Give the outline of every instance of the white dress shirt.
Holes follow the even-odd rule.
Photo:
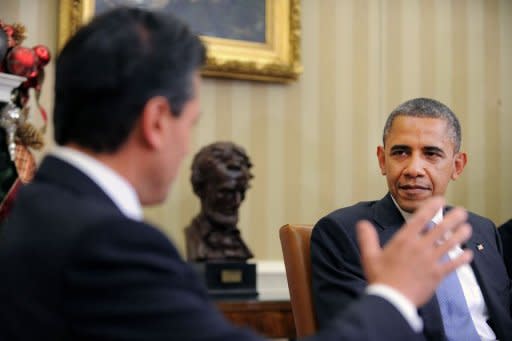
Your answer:
[[[475,276],[474,272],[469,264],[465,264],[456,269],[456,274],[461,285],[472,320],[478,334],[482,341],[487,341],[496,340],[496,335],[490,327],[487,322],[489,315],[482,293]],[[449,251],[448,255],[451,260],[463,252],[461,247],[462,246],[458,245]],[[440,223],[443,218],[443,209],[440,209],[433,218],[432,221],[436,224]],[[393,197],[392,198],[394,203],[406,221],[410,218],[412,214],[404,211],[400,208]]]
[[[94,158],[75,149],[64,147],[56,147],[50,154],[70,164],[84,173],[101,188],[120,210],[123,214],[129,218],[139,221],[143,220],[143,215],[141,206],[139,200],[135,191],[131,184],[112,169]]]

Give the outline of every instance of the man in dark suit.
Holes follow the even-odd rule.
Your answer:
[[[512,218],[498,228],[499,233],[502,239],[503,245],[503,250],[504,261],[510,278],[512,279]]]
[[[377,228],[381,245],[385,245],[407,219],[432,195],[444,195],[449,182],[458,178],[466,163],[466,155],[460,151],[461,137],[459,122],[451,110],[443,104],[432,99],[418,98],[404,103],[394,110],[387,119],[383,135],[383,146],[378,146],[377,153],[381,173],[386,176],[389,192],[382,200],[361,203],[335,211],[323,218],[316,224],[312,236],[312,255],[313,289],[316,308],[320,325],[324,325],[333,314],[343,309],[364,292],[367,282],[360,263],[360,253],[356,242],[355,223],[363,218],[372,222]],[[453,278],[457,290],[450,286],[447,290],[449,299],[457,294],[460,298],[456,304],[446,301],[438,288],[437,295],[418,311],[424,322],[424,335],[431,340],[512,340],[511,298],[510,294],[511,286],[502,259],[502,246],[495,227],[491,220],[469,213],[468,222],[473,228],[473,236],[463,247],[474,251],[474,259],[470,266],[461,267]],[[436,224],[450,208],[438,211],[432,222]],[[450,258],[463,251],[459,245],[450,252]],[[462,327],[468,327],[467,333],[462,331]]]
[[[257,335],[229,324],[208,300],[206,293],[192,269],[184,262],[168,239],[154,227],[143,222],[141,206],[163,202],[188,150],[191,130],[199,115],[199,69],[205,58],[204,47],[198,38],[174,17],[136,9],[120,8],[97,17],[75,34],[63,49],[57,61],[55,90],[54,133],[58,148],[43,161],[32,184],[22,188],[3,231],[0,248],[0,340],[261,340]],[[365,268],[371,281],[397,293],[412,307],[421,305],[431,296],[440,279],[472,258],[470,251],[453,261],[441,264],[437,261],[451,246],[467,239],[471,232],[463,210],[456,210],[434,229],[423,236],[420,231],[443,201],[439,197],[427,204],[388,246],[381,250],[375,232],[369,223],[360,224],[361,239]],[[421,339],[393,300],[382,296],[369,294],[354,304],[329,327],[316,336],[317,340],[334,340]],[[435,241],[448,230],[454,232],[444,246],[437,246]],[[407,269],[398,254],[407,255]],[[403,241],[411,238],[416,241],[411,244]]]

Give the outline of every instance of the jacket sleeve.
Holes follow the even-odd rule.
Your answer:
[[[126,219],[122,220],[107,221],[86,230],[77,244],[65,276],[66,289],[64,302],[70,321],[70,332],[74,339],[131,340],[209,340],[213,341],[236,340],[259,340],[260,338],[248,331],[231,326],[207,298],[206,292],[195,273],[181,258],[176,250],[162,233],[148,225]]]
[[[183,261],[176,250],[164,235],[149,225],[126,220],[111,220],[86,229],[76,246],[65,273],[65,296],[64,305],[68,315],[69,330],[73,340],[144,340],[217,341],[254,341],[263,339],[249,331],[232,326],[212,304],[194,271]],[[376,296],[365,295],[336,317],[315,336],[310,337],[309,341],[353,340],[422,340],[421,336],[414,333],[400,313],[388,302]]]
[[[348,304],[346,308],[340,313],[329,321],[329,323],[315,336],[306,340],[310,341],[327,340],[366,341],[371,340],[379,341],[386,340],[406,340],[410,341],[421,340],[425,340],[424,335],[413,332],[408,323],[394,306],[383,298],[371,295],[363,295],[362,297]]]

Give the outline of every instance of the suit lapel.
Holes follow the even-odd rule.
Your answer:
[[[492,248],[488,240],[485,239],[477,228],[473,227],[473,234],[464,247],[473,251],[473,260],[470,264],[484,299],[489,315],[489,324],[495,333],[497,337],[501,339],[500,334],[505,330],[510,331],[510,311],[502,312],[503,302],[499,301],[504,299],[496,294],[495,282],[494,284],[497,268],[497,260],[492,257],[497,253]],[[509,326],[503,328],[503,324]],[[508,303],[504,305],[508,308]]]
[[[493,252],[489,249],[490,245],[487,245],[487,240],[481,235],[480,231],[471,220],[467,222],[473,227],[472,234],[470,238],[461,248],[466,249],[472,250],[473,254],[473,259],[470,264],[478,283],[481,288],[484,295],[485,295],[483,288],[485,288],[485,278],[492,278],[492,275],[488,276],[481,276],[480,273],[490,270],[492,271],[494,264],[494,260],[488,260],[488,251]],[[445,211],[445,213],[451,209],[449,206]]]
[[[398,231],[403,224],[404,220],[398,209],[396,207],[392,199],[389,193],[379,201],[373,206],[373,218],[375,223],[379,229],[378,231],[381,243],[383,245]]]

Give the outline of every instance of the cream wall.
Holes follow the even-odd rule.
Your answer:
[[[448,197],[450,203],[464,206],[475,212],[489,217],[499,224],[512,216],[512,45],[512,0],[302,0],[302,53],[304,72],[298,82],[286,85],[227,80],[205,79],[202,88],[203,115],[194,135],[193,150],[216,140],[231,140],[245,147],[253,160],[255,179],[241,210],[240,229],[258,259],[281,259],[277,228],[288,222],[313,223],[321,216],[336,208],[359,201],[379,198],[386,193],[385,181],[379,174],[375,154],[386,115],[402,101],[419,96],[433,97],[449,105],[458,115],[462,123],[464,138],[463,148],[469,153],[469,163],[462,177],[451,186]],[[55,52],[57,37],[57,0],[1,0],[0,17],[7,21],[17,20],[27,25],[30,46],[39,43],[47,44]],[[163,205],[146,210],[147,217],[162,227],[182,250],[184,244],[182,229],[198,211],[199,205],[189,186],[189,156],[171,195]],[[51,110],[52,77],[47,77],[42,102]]]

